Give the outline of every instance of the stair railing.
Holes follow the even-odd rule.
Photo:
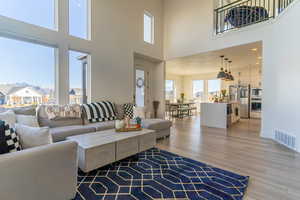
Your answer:
[[[286,9],[294,0],[238,0],[233,2],[215,9],[215,26],[216,34],[224,33],[230,30],[237,29],[262,22],[274,18]]]

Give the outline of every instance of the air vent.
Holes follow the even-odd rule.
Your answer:
[[[275,141],[293,150],[297,151],[296,142],[296,136],[293,135],[283,131],[277,130],[275,130]]]

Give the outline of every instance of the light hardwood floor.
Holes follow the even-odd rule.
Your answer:
[[[193,117],[191,118],[174,120],[172,131],[170,138],[164,139],[158,141],[157,147],[171,152],[197,160],[217,167],[235,172],[244,175],[250,176],[250,183],[244,199],[248,200],[300,200],[300,155],[270,140],[259,138],[260,128],[260,120],[243,120],[238,124],[230,128],[227,133],[223,130],[211,128],[200,128],[200,117]]]

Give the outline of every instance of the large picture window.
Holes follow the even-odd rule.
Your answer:
[[[175,98],[175,81],[173,80],[166,80],[165,85],[166,95],[166,99],[169,100],[174,100]]]
[[[1,70],[0,83],[0,107],[17,107],[42,104],[52,104],[56,103],[55,92],[54,90],[55,86],[55,71],[56,61],[55,54],[56,49],[51,47],[44,46],[26,42],[15,40],[0,37],[0,54],[2,58],[0,65]]]
[[[208,96],[209,100],[214,97],[214,96],[219,94],[221,90],[221,81],[218,79],[214,79],[216,80],[208,80]]]
[[[204,81],[202,80],[194,80],[193,83],[193,98],[202,99],[203,99],[204,95]]]
[[[27,1],[21,0],[0,0],[0,15],[11,18],[28,23],[51,29],[55,29],[56,28],[56,24],[55,5],[56,0],[25,0]]]
[[[76,37],[84,39],[90,39],[89,36],[89,14],[90,16],[89,7],[89,0],[69,0],[69,34]]]

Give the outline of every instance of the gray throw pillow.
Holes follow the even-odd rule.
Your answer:
[[[38,127],[30,127],[25,125],[17,124],[16,125],[16,131],[17,133],[20,138],[20,142],[23,149],[26,149],[39,146],[51,144],[53,143],[52,136],[49,131],[49,128],[47,127],[40,128]]]

